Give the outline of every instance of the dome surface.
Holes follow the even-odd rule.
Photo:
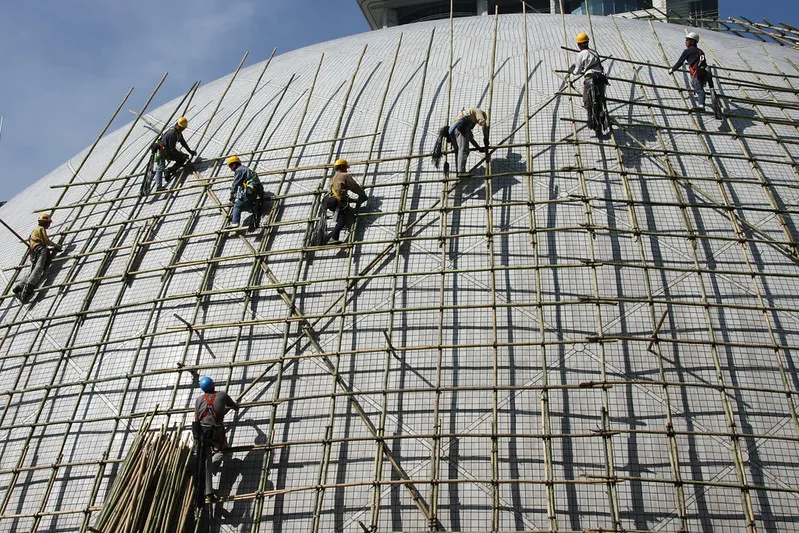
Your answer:
[[[799,51],[702,30],[700,45],[713,66],[726,118],[692,113],[687,73],[666,73],[682,51],[685,27],[604,17],[505,15],[454,20],[452,66],[449,21],[423,23],[362,34],[297,50],[249,67],[141,116],[32,185],[0,209],[0,217],[24,237],[33,229],[37,211],[53,212],[52,234],[66,246],[28,305],[13,299],[11,285],[29,270],[16,237],[3,232],[0,386],[5,407],[0,418],[0,531],[87,531],[141,423],[154,412],[153,426],[188,431],[200,376],[209,375],[243,405],[226,419],[231,450],[217,480],[222,501],[212,523],[219,531],[621,531],[790,531],[796,528],[799,463],[799,420],[796,413],[799,282],[797,263],[799,169]],[[370,197],[342,247],[309,247],[308,240],[335,159],[342,157]],[[562,50],[583,30],[604,56],[613,131],[599,139],[586,126],[579,92],[562,81],[576,54]],[[428,158],[439,130],[467,106],[490,112],[491,158],[470,155],[471,178],[446,177]],[[202,157],[196,168],[159,194],[140,195],[144,162],[156,132],[182,114],[190,120],[186,140]],[[231,172],[220,162],[234,153],[257,172],[274,201],[257,232],[226,233]]]

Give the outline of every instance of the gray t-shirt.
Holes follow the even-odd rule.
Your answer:
[[[236,409],[238,406],[234,400],[226,393],[222,391],[198,396],[195,402],[195,419],[200,421],[203,426],[210,427],[218,424],[222,424],[224,416],[230,408]]]

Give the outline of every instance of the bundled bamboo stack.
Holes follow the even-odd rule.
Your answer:
[[[159,432],[150,432],[150,420],[141,427],[128,454],[122,463],[94,526],[88,529],[97,533],[138,532],[145,533],[180,532],[192,530],[194,526],[194,517],[192,503],[193,490],[192,451],[192,438],[178,430],[168,431],[164,428]]]

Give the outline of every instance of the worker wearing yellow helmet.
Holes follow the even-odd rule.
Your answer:
[[[184,138],[183,131],[187,129],[189,120],[185,117],[180,117],[175,124],[164,132],[154,147],[157,151],[156,156],[156,172],[154,177],[156,185],[156,189],[160,191],[164,189],[163,182],[165,177],[167,181],[182,167],[189,161],[189,157],[185,154],[177,149],[178,142],[191,156],[196,156],[196,152],[189,147]],[[165,171],[166,161],[173,161],[174,163],[170,168]]]
[[[350,206],[350,191],[358,196],[357,203],[359,205],[367,200],[367,196],[363,189],[352,176],[349,172],[349,163],[343,159],[337,159],[333,165],[335,173],[330,182],[330,193],[323,203],[326,209],[335,213],[336,217],[336,224],[332,231],[325,235],[322,244],[340,244],[340,233],[345,225],[351,225],[355,219],[355,212]]]
[[[575,64],[571,65],[569,72],[576,77],[584,76],[583,93],[583,105],[587,110],[589,107],[589,95],[591,84],[596,83],[601,92],[602,97],[604,97],[604,89],[607,84],[607,80],[604,74],[604,69],[599,54],[588,46],[590,39],[586,33],[580,31],[575,38],[579,51]]]
[[[264,198],[264,189],[256,173],[242,164],[241,160],[236,154],[227,158],[225,163],[234,174],[230,192],[230,201],[234,202],[231,215],[231,223],[227,229],[240,229],[241,215],[242,211],[252,211],[252,216],[250,222],[250,228],[259,226]]]
[[[53,254],[62,251],[62,246],[51,240],[48,235],[46,230],[50,227],[52,220],[51,215],[47,213],[41,213],[38,218],[38,225],[32,232],[29,239],[29,256],[31,260],[32,266],[30,273],[22,279],[16,283],[12,290],[15,295],[23,302],[27,301],[30,297],[43,276],[45,271],[51,260]]]

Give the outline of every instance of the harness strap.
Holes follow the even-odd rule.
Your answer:
[[[209,413],[212,414],[215,422],[218,423],[219,419],[218,414],[213,405],[216,396],[216,392],[211,395],[205,394],[203,396],[206,402],[205,408],[200,418],[201,422]]]
[[[342,197],[339,192],[338,193],[336,189],[331,189],[331,191],[332,195],[336,198],[338,203],[338,207],[341,208],[342,206]]]

